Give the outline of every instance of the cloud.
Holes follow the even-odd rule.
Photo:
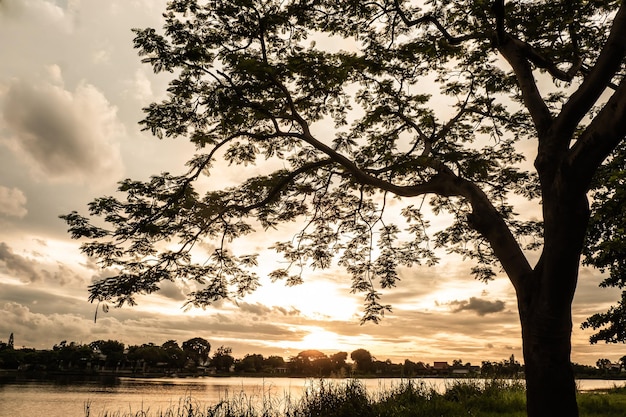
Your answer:
[[[14,253],[10,247],[4,242],[0,242],[0,272],[4,272],[22,281],[29,282],[38,282],[42,280],[42,276],[40,272],[33,267],[33,262],[30,260]]]
[[[4,215],[22,218],[27,214],[27,210],[25,207],[27,200],[23,192],[17,188],[8,188],[0,185],[0,215]]]
[[[52,25],[60,28],[66,31],[70,32],[73,27],[75,14],[77,9],[78,3],[72,0],[68,1],[67,8],[64,8],[50,1],[42,0],[2,0],[0,3],[0,17],[17,23],[30,22],[35,22],[39,25]]]
[[[124,132],[123,126],[118,122],[115,107],[111,105],[100,91],[90,84],[80,83],[73,92],[66,90],[61,86],[43,82],[33,83],[21,79],[12,83],[5,95],[3,109],[5,126],[13,134],[8,144],[17,154],[30,163],[33,173],[37,178],[58,182],[79,181],[91,183],[100,178],[110,183],[112,179],[117,180],[123,174],[118,139]]]
[[[460,301],[456,300],[449,303],[452,306],[456,306],[452,311],[456,313],[463,311],[475,311],[479,316],[483,316],[487,314],[495,313],[503,311],[505,306],[504,302],[499,300],[493,301],[486,300],[474,297],[472,297],[468,300],[464,300]]]
[[[127,90],[125,90],[125,94],[138,101],[144,104],[154,99],[155,97],[152,86],[152,81],[148,77],[145,70],[140,68],[135,71],[133,79],[131,81],[127,82],[128,86]]]
[[[172,300],[179,301],[185,301],[187,297],[186,297],[185,293],[182,288],[179,287],[176,283],[168,281],[163,281],[160,286],[159,294],[162,296]]]
[[[0,304],[0,314],[2,314],[3,319],[0,325],[0,334],[5,334],[14,333],[16,338],[16,346],[26,346],[30,347],[35,346],[41,348],[50,348],[52,344],[64,339],[81,340],[89,340],[90,336],[89,322],[82,317],[70,314],[44,314],[32,312],[29,307],[13,302],[9,302],[4,304]],[[41,344],[40,335],[45,332],[50,342],[46,344]]]

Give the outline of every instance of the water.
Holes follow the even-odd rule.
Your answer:
[[[99,382],[67,382],[29,381],[4,384],[0,384],[0,417],[85,417],[85,406],[89,404],[91,416],[102,415],[104,411],[113,412],[135,412],[143,410],[153,413],[173,407],[177,408],[181,401],[189,396],[201,405],[211,405],[228,398],[240,398],[242,393],[252,402],[258,404],[265,398],[271,397],[275,400],[284,402],[287,397],[293,402],[300,398],[306,388],[314,384],[314,380],[298,378],[272,378],[268,379],[237,377],[224,378],[208,377],[206,378],[179,378],[145,379],[122,378],[105,383]],[[579,380],[578,385],[580,390],[592,390],[624,385],[624,381],[602,380]],[[366,379],[362,381],[370,393],[388,389],[399,383],[400,379]],[[423,379],[427,386],[442,391],[452,380],[440,379]],[[343,380],[333,380],[339,383]]]

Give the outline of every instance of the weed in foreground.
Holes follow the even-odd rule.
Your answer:
[[[232,396],[228,395],[216,404],[204,405],[188,397],[180,400],[178,404],[167,409],[152,412],[148,409],[139,411],[115,412],[105,411],[96,417],[430,417],[434,416],[449,417],[526,417],[525,402],[525,390],[523,381],[497,380],[467,380],[451,382],[442,393],[419,380],[403,380],[395,386],[375,394],[368,393],[363,383],[357,380],[350,380],[340,383],[324,380],[313,382],[308,386],[299,399],[293,400],[288,394],[282,398],[264,391],[260,395],[248,395],[242,391]],[[626,415],[626,388],[606,393],[581,393],[578,400],[582,417],[614,417]],[[91,417],[91,402],[85,403],[85,417]]]

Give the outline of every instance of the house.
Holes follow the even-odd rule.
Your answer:
[[[431,369],[432,373],[438,375],[445,375],[449,374],[450,369],[450,365],[446,362],[439,362],[435,361]]]

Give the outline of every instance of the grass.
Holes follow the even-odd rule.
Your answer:
[[[339,383],[324,380],[311,384],[297,401],[288,396],[282,398],[264,394],[260,397],[250,396],[242,392],[232,397],[227,397],[215,404],[205,405],[189,397],[180,400],[178,404],[165,410],[107,411],[100,413],[97,417],[355,417],[436,417],[525,417],[525,394],[523,381],[493,380],[468,380],[451,382],[441,394],[425,383],[407,379],[389,389],[376,393],[368,393],[362,383],[356,380]],[[578,393],[578,400],[581,417],[616,417],[626,415],[626,386],[600,392]],[[85,417],[96,417],[91,415],[90,403],[85,405]]]

